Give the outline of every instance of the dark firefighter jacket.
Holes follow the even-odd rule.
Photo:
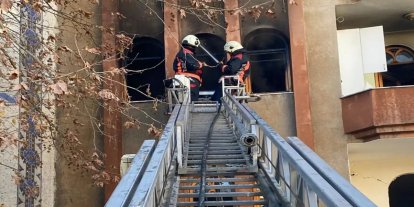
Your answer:
[[[231,54],[230,60],[228,60],[226,64],[222,66],[222,71],[224,75],[234,75],[238,74],[239,75],[239,79],[242,83],[250,74],[250,64],[249,57],[246,53],[246,50],[242,49],[240,49]]]
[[[184,47],[177,54],[173,64],[173,68],[176,73],[176,74],[185,75],[185,76],[194,78],[200,81],[201,82],[202,67],[203,67],[202,63],[196,59],[193,51],[189,49]]]

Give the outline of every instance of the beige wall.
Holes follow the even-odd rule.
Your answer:
[[[386,46],[391,45],[402,45],[407,46],[414,50],[414,31],[407,31],[403,32],[385,33],[385,44]]]
[[[17,186],[14,179],[12,178],[16,176],[14,169],[18,169],[18,159],[19,155],[18,150],[18,146],[13,144],[9,142],[0,143],[0,205],[2,207],[17,206]],[[1,106],[0,109],[1,116],[0,117],[0,130],[9,132],[12,137],[9,138],[17,138],[18,136],[16,131],[18,126],[12,124],[12,119],[18,119],[18,110],[19,110],[17,105],[9,105],[7,106]],[[9,137],[3,137],[7,140]]]
[[[404,174],[414,172],[414,151],[412,150],[414,146],[414,139],[407,138],[405,139],[390,139],[378,140],[366,143],[349,144],[348,148],[349,156],[351,179],[351,183],[376,204],[380,207],[385,207],[389,206],[388,192],[388,188],[391,182],[397,177]]]
[[[293,93],[274,93],[270,94],[259,94],[261,97],[261,101],[248,103],[249,106],[253,109],[274,129],[283,137],[285,138],[289,136],[296,136],[295,114],[294,109],[294,102]]]
[[[347,146],[348,136],[344,134],[340,99],[341,93],[341,84],[339,66],[337,39],[335,8],[335,1],[327,0],[313,0],[309,1],[304,1],[306,43],[307,63],[309,77],[310,91],[310,104],[315,150],[324,160],[338,171],[343,177],[348,178],[348,169]]]

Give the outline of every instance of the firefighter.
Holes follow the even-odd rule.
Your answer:
[[[192,35],[188,35],[183,38],[182,43],[182,48],[177,54],[173,64],[173,68],[176,74],[185,76],[190,79],[190,87],[191,101],[197,101],[199,96],[199,91],[202,81],[201,77],[202,69],[206,64],[200,61],[195,58],[195,49],[200,45],[200,41],[196,36]]]
[[[249,56],[245,53],[247,52],[239,42],[235,41],[228,41],[224,46],[224,50],[230,57],[226,64],[219,65],[219,69],[220,69],[223,75],[238,75],[238,80],[243,86],[245,80],[250,74],[250,65]],[[215,91],[214,95],[212,97],[212,101],[220,101],[221,97],[223,96],[222,91],[222,85],[220,81],[219,84]],[[237,80],[233,80],[229,83],[225,83],[228,84],[235,85]]]

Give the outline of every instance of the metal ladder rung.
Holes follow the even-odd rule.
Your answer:
[[[218,189],[222,190],[225,189],[248,189],[259,188],[259,185],[257,184],[241,184],[239,185],[207,185],[205,186],[207,190]],[[180,185],[179,190],[186,190],[199,189],[199,185],[193,185],[191,186],[181,186]]]
[[[254,177],[250,177],[246,178],[206,178],[206,182],[255,182],[257,179]],[[189,178],[185,179],[180,179],[180,182],[196,182],[200,181],[200,178]]]
[[[266,205],[268,201],[264,200],[241,200],[237,201],[237,200],[235,201],[205,201],[204,204],[206,206],[237,206],[241,207],[242,206],[261,205]],[[197,202],[180,202],[176,204],[178,205],[176,206],[197,206]]]
[[[222,159],[216,160],[218,159],[212,160],[208,160],[207,158],[207,164],[235,164],[246,163],[246,160],[244,159]],[[201,160],[189,160],[188,159],[187,164],[200,164],[201,162]]]
[[[205,197],[250,197],[257,196],[261,196],[264,194],[261,192],[219,192],[215,193],[205,193]],[[181,198],[195,198],[199,197],[199,193],[180,193],[177,195]]]

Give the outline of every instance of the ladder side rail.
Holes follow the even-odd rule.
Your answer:
[[[237,99],[227,91],[226,90],[224,98],[224,103],[229,105],[231,109],[241,121],[243,126],[243,130],[240,135],[247,133],[257,134],[256,133],[257,129],[257,125],[256,121],[253,117]],[[260,148],[256,145],[250,147],[250,154],[253,167],[256,167],[258,158],[259,149]]]
[[[291,146],[260,117],[251,109],[247,105],[243,104],[243,105],[256,120],[260,132],[258,134],[260,142],[258,144],[261,149],[261,159],[259,165],[263,170],[268,178],[272,181],[274,188],[278,190],[282,197],[288,203],[301,201],[306,206],[318,206],[319,200],[328,206],[336,206],[340,207],[353,206],[341,195],[316,171],[308,164],[306,160],[299,155]],[[319,199],[309,199],[309,196],[303,196],[310,193],[317,197]],[[301,182],[293,181],[291,180],[295,177],[302,180]],[[295,186],[291,183],[299,183],[301,186]],[[303,189],[300,192],[296,189]],[[292,177],[293,174],[297,175]],[[266,149],[271,149],[270,151]]]
[[[181,109],[177,119],[175,127],[175,131],[177,143],[177,160],[179,168],[182,168],[183,166],[185,151],[185,142],[187,138],[188,140],[187,132],[188,134],[188,125],[189,117],[190,105],[188,104],[182,104]]]
[[[239,137],[243,134],[244,134],[248,132],[248,130],[244,125],[242,121],[236,114],[232,109],[230,105],[226,102],[223,102],[222,105],[223,105],[227,115],[229,116],[228,120],[233,126],[234,133]]]
[[[158,206],[161,199],[163,195],[163,190],[165,182],[168,176],[169,168],[174,158],[174,153],[176,144],[174,132],[175,128],[175,122],[180,111],[181,107],[177,104],[172,113],[157,145],[154,151],[150,161],[138,186],[134,194],[130,203],[129,202],[129,207],[134,207],[138,206],[147,207]]]
[[[240,114],[242,119],[243,119],[245,123],[251,124],[255,124],[256,122],[256,121],[253,117],[242,105],[238,100],[227,91],[225,92],[226,96],[224,97],[225,101],[231,103],[236,106],[237,110],[237,114],[238,112]]]
[[[133,195],[136,190],[139,183],[140,182],[145,171],[151,156],[155,148],[155,140],[145,140],[142,145],[140,149],[136,154],[132,162],[132,163],[127,172],[122,178],[107,202],[104,207],[111,207],[115,206],[120,207],[124,207],[128,205]]]
[[[358,190],[348,181],[344,178],[335,170],[331,167],[323,160],[312,150],[302,142],[299,138],[295,137],[288,137],[287,141],[307,162],[323,177],[342,195],[354,206],[363,207],[375,207],[376,205],[363,194]]]

